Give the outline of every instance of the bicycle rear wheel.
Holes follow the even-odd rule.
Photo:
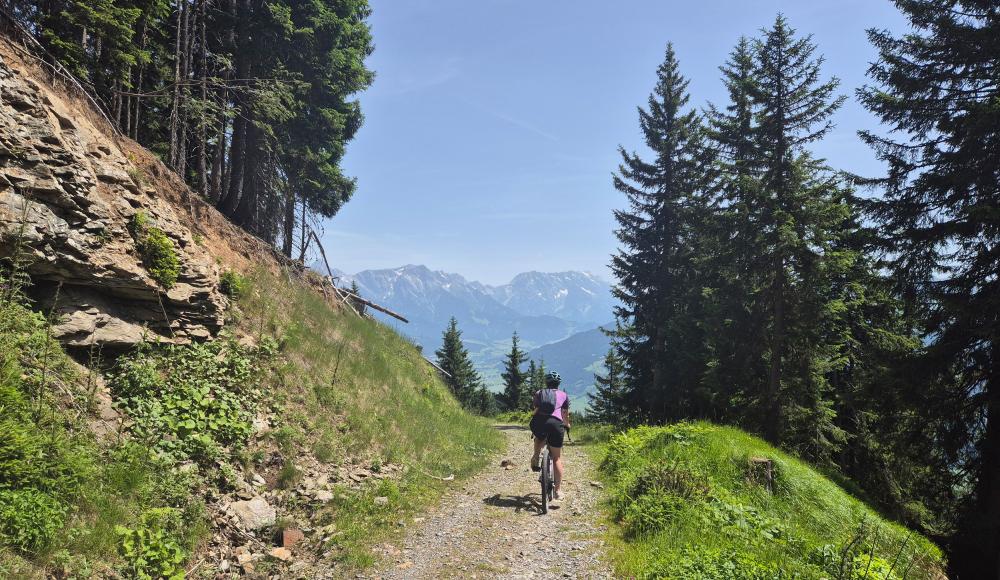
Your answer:
[[[549,494],[551,475],[550,466],[549,451],[547,447],[542,451],[541,462],[541,466],[542,468],[539,480],[541,484],[542,509],[542,513],[546,514],[548,510]]]

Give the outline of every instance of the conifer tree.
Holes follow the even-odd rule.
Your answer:
[[[613,292],[622,304],[615,313],[629,328],[618,339],[619,353],[633,383],[631,407],[647,414],[649,419],[659,421],[683,415],[687,397],[685,388],[692,383],[691,371],[685,364],[689,359],[678,352],[702,342],[687,335],[691,328],[682,314],[696,293],[694,281],[697,225],[704,213],[705,195],[713,183],[711,152],[706,145],[700,117],[693,111],[686,111],[688,81],[681,76],[673,47],[668,45],[664,62],[657,69],[657,82],[646,108],[639,108],[640,127],[654,159],[648,161],[619,147],[622,162],[613,179],[615,188],[626,195],[628,208],[614,212],[619,227],[615,232],[623,248],[612,258],[611,268],[619,281]]]
[[[589,407],[589,416],[598,422],[613,424],[628,424],[630,412],[625,403],[626,385],[626,377],[624,367],[619,357],[613,348],[608,351],[603,362],[605,374],[596,373],[594,377],[595,385],[595,392],[588,393]]]
[[[521,368],[527,359],[526,353],[519,348],[519,336],[515,330],[512,337],[512,344],[511,349],[506,356],[504,362],[504,370],[501,376],[504,384],[504,391],[498,397],[501,404],[505,410],[510,411],[523,410],[524,393],[530,389],[527,383],[529,377]]]
[[[716,152],[720,172],[716,211],[707,223],[704,237],[712,240],[704,254],[702,286],[707,289],[703,324],[711,340],[710,361],[703,380],[705,389],[711,392],[714,402],[708,416],[716,419],[739,420],[745,409],[753,404],[755,397],[747,397],[764,389],[754,378],[767,376],[755,347],[765,343],[762,304],[753,300],[754,280],[749,274],[757,269],[759,258],[755,257],[753,239],[759,234],[754,226],[755,201],[761,197],[759,193],[762,161],[758,154],[753,96],[758,93],[752,40],[742,36],[725,63],[720,69],[730,102],[722,109],[709,105],[707,117],[709,134]]]
[[[158,154],[194,189],[206,197],[228,218],[291,255],[295,228],[301,238],[306,235],[305,213],[332,217],[352,195],[356,180],[344,175],[339,167],[347,146],[363,122],[361,108],[351,97],[369,86],[374,77],[363,61],[373,51],[371,32],[366,21],[371,12],[366,0],[233,0],[215,3],[205,0],[9,0],[10,7],[54,57],[91,89],[109,120],[123,132]]]
[[[862,102],[892,130],[888,137],[874,132],[862,132],[862,137],[888,166],[888,176],[872,183],[882,187],[885,196],[870,203],[871,214],[890,235],[882,237],[886,260],[904,298],[919,305],[926,322],[920,387],[914,390],[917,413],[952,464],[950,473],[968,474],[958,489],[969,489],[967,509],[954,545],[953,568],[957,577],[1000,578],[1000,277],[1000,161],[1000,84],[996,73],[1000,70],[1000,6],[995,2],[976,0],[898,0],[894,2],[912,24],[912,31],[899,37],[873,28],[868,36],[880,55],[868,72],[875,84],[858,91]]]
[[[475,369],[467,351],[461,339],[461,332],[458,328],[456,318],[452,317],[447,328],[443,333],[442,346],[435,352],[437,359],[437,364],[451,376],[445,376],[445,382],[460,403],[467,407],[472,404],[477,392],[483,388],[481,378]]]
[[[526,384],[524,389],[522,389],[520,399],[517,407],[522,410],[531,409],[534,392],[544,388],[544,368],[538,364],[535,360],[531,359],[529,365],[526,375]]]
[[[749,241],[758,262],[753,269],[762,290],[759,297],[766,306],[767,352],[767,377],[762,394],[764,432],[773,441],[780,441],[789,421],[821,421],[826,413],[819,398],[808,395],[803,402],[794,400],[806,390],[823,389],[815,366],[808,361],[821,347],[810,334],[817,327],[816,310],[821,308],[817,290],[809,280],[822,274],[823,252],[844,216],[837,204],[836,183],[823,173],[825,168],[810,156],[805,146],[822,138],[833,127],[830,118],[844,100],[835,95],[838,79],[820,81],[822,58],[813,57],[816,49],[809,36],[799,38],[780,14],[761,40],[754,42],[756,79],[750,95],[755,107],[757,153],[761,166],[759,196],[751,201],[755,214],[752,226],[758,233]],[[812,343],[812,348],[801,348],[803,338]]]

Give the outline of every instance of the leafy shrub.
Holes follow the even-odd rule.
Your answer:
[[[166,289],[170,289],[176,283],[180,269],[179,258],[173,243],[160,228],[151,225],[148,216],[143,212],[137,212],[133,217],[130,225],[130,229],[143,262],[151,277]]]
[[[120,538],[120,552],[126,562],[123,572],[130,577],[146,580],[165,578],[173,580],[185,578],[183,564],[187,557],[187,553],[178,538],[182,523],[179,510],[171,508],[154,508],[141,515],[138,527],[132,528],[117,525],[116,532]]]
[[[65,357],[46,331],[45,319],[14,300],[0,304],[0,545],[7,545],[27,555],[33,555],[43,550],[62,528],[68,512],[66,500],[78,494],[83,480],[91,473],[93,465],[79,448],[77,442],[66,435],[64,425],[54,416],[48,386],[51,381],[72,379]]]
[[[13,491],[0,491],[0,532],[6,544],[25,553],[35,553],[47,546],[58,531],[62,528],[67,510],[65,505],[49,495],[32,488]]]
[[[626,536],[633,537],[659,532],[667,527],[674,516],[685,508],[687,501],[680,497],[663,493],[654,493],[641,496],[626,505],[621,520]]]
[[[259,347],[244,346],[231,339],[222,339],[208,343],[166,347],[156,351],[148,344],[120,361],[111,377],[110,386],[118,401],[118,405],[131,419],[131,431],[140,440],[175,459],[189,459],[205,462],[217,456],[220,447],[244,441],[253,433],[253,421],[260,399],[260,384],[274,352],[273,343],[266,341]]]
[[[221,274],[219,287],[221,292],[231,299],[237,300],[245,294],[249,286],[247,279],[235,271],[229,270]]]
[[[783,525],[774,521],[763,514],[761,510],[753,506],[727,502],[716,498],[711,503],[711,518],[727,533],[738,535],[751,542],[762,540],[768,542],[788,537],[787,531]]]
[[[700,498],[708,495],[710,488],[708,478],[704,475],[683,467],[675,463],[667,465],[654,465],[649,467],[638,476],[632,492],[636,497],[650,492],[661,491],[687,499]]]
[[[875,556],[868,554],[860,554],[854,557],[852,564],[850,580],[893,580],[901,577],[897,574],[900,570],[894,570],[889,562],[879,556]]]
[[[750,553],[729,553],[716,549],[690,547],[683,550],[680,554],[654,562],[650,568],[638,577],[642,579],[667,578],[682,578],[686,580],[781,580],[794,577],[784,572],[772,563],[760,562]]]

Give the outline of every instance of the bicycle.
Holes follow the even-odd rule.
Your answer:
[[[553,461],[550,454],[547,442],[542,450],[540,464],[541,462],[541,472],[539,476],[539,481],[541,485],[542,507],[542,514],[547,514],[549,504],[552,500],[554,491],[554,470]],[[571,443],[570,428],[566,426],[566,434]]]

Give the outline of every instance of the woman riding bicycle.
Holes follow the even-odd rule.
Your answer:
[[[565,432],[571,425],[569,415],[569,396],[563,391],[557,390],[562,380],[557,372],[550,372],[545,375],[546,388],[536,392],[533,397],[533,416],[529,424],[530,429],[534,437],[534,451],[531,461],[532,471],[541,471],[540,460],[540,452],[547,443],[553,461],[554,479],[553,499],[558,500],[564,499],[560,489],[564,471],[561,453]]]

